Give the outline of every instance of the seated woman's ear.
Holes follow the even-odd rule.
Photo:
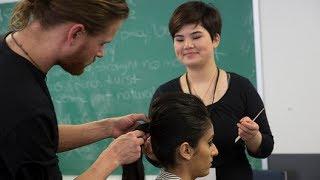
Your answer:
[[[185,142],[181,144],[178,149],[178,153],[182,159],[188,160],[192,160],[191,159],[194,154],[194,149],[188,144],[190,143]]]

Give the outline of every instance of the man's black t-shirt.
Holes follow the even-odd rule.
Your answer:
[[[53,180],[62,179],[58,164],[58,159],[56,155],[58,144],[58,130],[57,121],[52,101],[45,81],[46,75],[38,69],[26,59],[12,51],[8,46],[3,36],[0,41],[0,179],[24,179],[41,180],[39,179]]]

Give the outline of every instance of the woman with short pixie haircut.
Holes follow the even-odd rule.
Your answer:
[[[199,1],[189,1],[179,6],[172,14],[169,24],[169,29],[173,42],[175,53],[180,62],[186,67],[186,73],[159,86],[154,94],[153,99],[163,94],[175,92],[181,92],[198,96],[204,103],[211,114],[211,118],[215,131],[214,143],[217,147],[219,151],[219,155],[213,161],[213,168],[216,168],[216,174],[217,180],[252,180],[252,170],[246,155],[246,151],[251,156],[257,158],[265,158],[269,156],[273,149],[274,142],[265,111],[254,121],[252,120],[264,107],[262,100],[254,87],[247,78],[241,76],[235,73],[225,71],[221,69],[216,65],[215,56],[215,50],[219,45],[221,37],[221,32],[222,22],[219,11],[212,5]],[[238,134],[241,139],[235,143]]]

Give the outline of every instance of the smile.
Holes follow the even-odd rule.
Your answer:
[[[198,52],[189,52],[182,54],[185,56],[189,55],[198,54]]]

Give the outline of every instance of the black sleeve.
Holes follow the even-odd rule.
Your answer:
[[[14,129],[9,133],[6,136],[0,143],[1,150],[0,153],[0,179],[14,179],[37,180],[41,180],[45,179],[50,180],[56,179],[55,180],[61,179],[60,175],[60,171],[58,165],[58,160],[55,153],[54,149],[55,146],[53,142],[46,139],[51,139],[49,131],[44,123],[47,123],[48,119],[47,115],[40,115],[35,117],[25,119],[16,125]]]
[[[11,177],[10,172],[7,168],[2,157],[1,156],[0,154],[0,179],[12,179],[12,175]]]
[[[170,93],[174,93],[181,92],[183,93],[181,89],[180,90],[179,78],[181,77],[177,77],[177,78],[171,80],[163,84],[158,87],[153,95],[153,96],[150,103],[151,104],[155,99],[164,94]]]
[[[256,158],[265,158],[269,156],[272,153],[274,145],[274,140],[270,128],[266,114],[266,110],[264,110],[255,121],[259,126],[259,131],[261,132],[262,136],[262,141],[260,146],[258,152],[255,153],[248,151],[249,155]],[[261,98],[253,85],[247,79],[247,89],[245,93],[246,99],[246,114],[252,119],[257,115],[264,106],[263,102]]]
[[[153,95],[151,100],[150,104],[158,97],[162,94],[163,94],[162,86],[159,86]]]
[[[153,101],[157,98],[168,91],[164,90],[163,85],[162,85],[158,87],[154,93],[152,97],[149,105],[149,110],[151,106]]]

